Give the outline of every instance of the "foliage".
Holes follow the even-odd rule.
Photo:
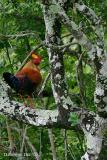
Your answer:
[[[38,1],[32,0],[1,0],[0,3],[0,75],[2,79],[3,72],[8,71],[15,73],[18,69],[23,61],[34,46],[36,46],[41,43],[41,41],[45,39],[45,28],[44,24],[43,15]],[[78,57],[75,55],[72,56],[72,50],[76,52],[78,47],[74,46],[64,53],[64,63],[66,76],[66,80],[69,88],[69,93],[79,96],[78,101],[79,106],[82,107],[82,102],[80,96],[80,89],[77,82],[76,65],[78,62]],[[47,129],[38,128],[31,126],[27,126],[27,134],[32,144],[36,149],[39,154],[41,151],[41,159],[46,160],[52,160],[52,152],[50,146],[50,141]],[[86,51],[82,47],[82,52],[84,53],[82,62],[83,66],[83,78],[85,86],[84,88],[86,103],[87,108],[91,110],[96,111],[93,100],[94,99],[95,77],[95,71],[94,67],[91,63],[86,55]],[[80,154],[81,156],[85,148],[84,145],[84,141],[81,133],[77,133],[73,131],[67,130],[67,147],[68,159],[79,160]],[[12,159],[16,159],[16,157],[5,156],[5,153],[9,153],[9,142],[6,122],[6,118],[4,116],[0,116],[0,127],[1,125],[0,136],[1,140],[0,147],[0,159],[4,160]],[[104,27],[107,25],[107,13],[106,9],[107,5],[107,0],[102,1],[90,0],[84,0],[85,3],[90,7],[95,10],[98,15],[102,18],[102,23]],[[83,30],[92,41],[96,40],[95,39],[95,35],[93,33],[89,23],[81,14],[70,10],[68,14],[71,18],[73,20],[80,26],[81,22],[83,25]],[[19,153],[22,140],[22,132],[18,132],[14,129],[16,128],[23,131],[25,125],[8,119],[9,123],[9,127],[12,128],[11,132],[12,136],[12,140],[16,147],[16,153]],[[57,156],[59,160],[64,160],[65,149],[64,148],[64,141],[65,139],[60,129],[53,129],[54,142],[56,149]],[[42,70],[43,77],[45,78],[48,73],[49,69],[48,57],[47,53],[46,48],[42,47],[36,51],[43,56],[44,60],[40,67]],[[53,97],[44,99],[41,103],[41,99],[37,97],[33,100],[36,108],[40,108],[42,105],[46,108],[53,109],[55,108],[55,103]],[[72,126],[78,125],[78,115],[70,113],[70,122],[72,122]],[[30,159],[34,160],[31,149],[25,140],[25,142],[23,153],[29,152],[31,155]],[[66,28],[62,25],[62,36],[68,34],[69,34]],[[46,90],[51,90],[51,84],[49,80],[46,86]],[[17,95],[13,93],[13,99],[21,101]],[[70,38],[68,37],[63,38],[63,42],[69,42]],[[105,41],[107,41],[107,30],[105,27]],[[102,159],[104,159],[107,154],[107,151],[104,150],[104,155]],[[28,35],[24,36],[22,35],[26,32]],[[8,34],[9,38],[5,38]],[[33,33],[29,35],[28,33]],[[26,159],[29,159],[27,156]],[[17,36],[21,35],[23,36]]]
[[[79,122],[79,119],[77,114],[75,113],[70,113],[69,123],[70,121],[72,126],[76,126]]]

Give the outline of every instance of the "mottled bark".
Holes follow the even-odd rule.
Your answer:
[[[90,51],[91,58],[93,61],[95,65],[96,69],[96,85],[95,94],[95,98],[94,100],[100,116],[106,117],[107,119],[107,68],[107,57],[106,52],[104,48],[104,33],[103,28],[101,24],[100,18],[95,14],[93,10],[88,7],[80,0],[76,5],[75,5],[80,12],[83,13],[90,22],[92,25],[94,30],[97,37],[96,38],[96,44],[94,44],[94,54],[93,52],[91,53]]]
[[[0,81],[0,113],[8,116],[19,121],[33,125],[40,126],[48,126],[55,125],[55,124],[57,121],[58,115],[58,111],[56,110],[52,111],[46,110],[38,110],[32,109],[28,107],[26,107],[22,104],[18,102],[10,100],[9,95],[9,88],[4,82]]]
[[[98,116],[94,114],[93,115],[89,115],[87,114],[82,120],[82,128],[85,136],[87,149],[86,153],[81,157],[81,160],[97,160],[101,151],[102,147],[103,134],[102,130],[103,132],[104,130],[105,129],[107,124],[106,123],[103,118],[101,118]]]
[[[10,95],[9,90],[10,90],[9,86],[8,86],[2,81],[0,81],[0,114],[6,115],[7,116],[15,120],[21,121],[21,122],[32,125],[36,126],[51,127],[68,128],[72,128],[71,123],[69,122],[65,124],[65,123],[62,119],[62,121],[59,119],[58,110],[47,110],[37,109],[33,109],[28,106],[29,107],[26,107],[21,103],[11,100],[9,96]],[[82,112],[81,108],[76,108],[75,105],[72,109],[72,111],[77,112],[77,114],[81,115],[82,113]],[[85,113],[87,112],[85,111],[84,111]],[[42,107],[43,109],[43,106]]]
[[[46,45],[48,50],[50,67],[51,73],[51,78],[53,93],[58,110],[52,110],[54,111],[46,110],[37,110],[26,108],[20,103],[10,100],[8,92],[8,88],[4,82],[0,82],[0,113],[10,116],[10,117],[23,122],[37,126],[58,127],[67,128],[71,128],[72,122],[68,122],[70,112],[74,112],[78,114],[79,120],[78,126],[83,130],[86,140],[87,150],[85,154],[81,158],[81,160],[97,160],[102,147],[103,132],[107,129],[107,121],[103,118],[107,118],[107,59],[104,48],[104,37],[103,28],[100,23],[99,19],[94,12],[81,1],[73,1],[76,7],[82,14],[86,16],[93,27],[92,28],[96,35],[96,43],[92,43],[78,26],[75,22],[71,21],[66,12],[65,7],[65,2],[67,5],[68,0],[42,0],[42,6],[44,18],[46,29]],[[90,59],[94,62],[96,70],[96,82],[95,97],[94,101],[96,105],[98,111],[98,115],[92,112],[89,112],[84,109],[77,108],[71,100],[68,95],[68,91],[67,86],[65,79],[63,56],[61,49],[59,49],[61,42],[60,34],[61,22],[65,25],[75,38],[78,42],[81,45],[87,49]]]
[[[60,28],[61,30],[61,24],[58,19],[57,16],[56,12],[54,12],[55,9],[53,4],[48,5],[48,7],[44,2],[42,6],[43,8],[44,18],[46,29],[46,42],[49,47],[48,48],[49,60],[51,72],[51,78],[53,93],[55,100],[57,107],[58,105],[59,115],[59,119],[65,123],[67,123],[68,119],[69,112],[68,112],[70,107],[72,107],[73,103],[68,95],[67,85],[66,85],[64,69],[63,56],[62,52],[56,48],[51,48],[50,46],[54,45],[52,46],[60,45],[61,43],[60,35],[61,33]],[[60,0],[60,4],[64,5],[64,3],[62,4]]]

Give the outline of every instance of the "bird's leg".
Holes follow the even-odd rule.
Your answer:
[[[24,106],[27,107],[27,105],[25,101],[23,96],[20,94],[19,95],[20,97],[23,102]]]
[[[28,94],[28,99],[30,103],[30,107],[33,108],[34,108],[33,105],[33,103],[31,98]]]
[[[28,99],[30,103],[30,107],[33,108],[33,105],[32,100],[30,96],[27,96],[27,100]],[[25,107],[27,107],[27,105],[25,101],[23,96],[20,94],[19,93],[20,98],[23,102]],[[22,109],[21,110],[22,112]]]

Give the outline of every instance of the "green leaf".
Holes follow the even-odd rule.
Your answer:
[[[79,119],[77,114],[75,113],[70,113],[69,122],[71,122],[71,126],[74,126],[78,124],[79,123]]]

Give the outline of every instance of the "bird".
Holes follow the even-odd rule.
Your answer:
[[[12,89],[16,91],[16,93],[19,93],[22,98],[22,95],[28,95],[28,99],[30,97],[37,87],[41,84],[42,80],[42,75],[41,75],[39,67],[38,67],[41,62],[42,58],[42,57],[34,52],[33,52],[31,56],[32,58],[23,66],[21,70],[19,70],[16,74],[8,73],[10,72],[5,72],[3,73],[3,77],[6,82]]]

